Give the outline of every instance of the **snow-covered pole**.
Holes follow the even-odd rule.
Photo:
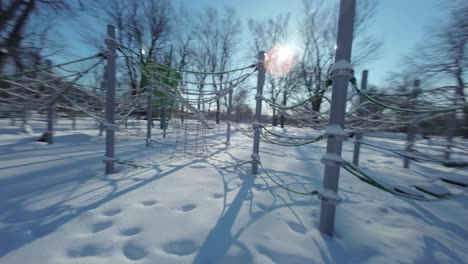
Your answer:
[[[49,145],[52,144],[53,144],[53,137],[54,131],[53,133],[54,127],[54,104],[52,104],[48,106],[47,111],[47,133],[46,131],[47,137],[47,141]]]
[[[107,38],[105,39],[105,43],[107,47],[107,51],[106,56],[107,60],[106,87],[106,124],[106,156],[104,161],[106,165],[105,170],[106,174],[110,174],[114,173],[114,164],[116,160],[114,156],[115,154],[115,97],[116,75],[116,46],[117,46],[115,38],[115,27],[111,25],[107,25]]]
[[[409,124],[407,128],[407,137],[405,149],[406,152],[404,158],[404,168],[408,169],[409,168],[410,160],[408,156],[409,152],[409,150],[413,147],[415,139],[417,128],[417,126],[413,124]]]
[[[76,129],[76,112],[73,108],[71,111],[72,125],[72,129]]]
[[[355,134],[354,150],[353,155],[353,164],[357,166],[358,166],[359,162],[360,151],[361,141],[363,137],[362,132],[359,132]],[[367,88],[367,86],[368,70],[364,70],[362,73],[361,88],[362,91],[365,91]],[[359,100],[359,104],[362,104],[365,100],[364,96],[360,95]],[[363,110],[359,109],[357,114],[359,115],[357,116],[362,116],[362,111]]]
[[[259,149],[260,142],[261,122],[262,102],[263,92],[263,88],[265,80],[265,67],[264,69],[265,52],[261,50],[258,54],[257,71],[258,69],[257,89],[257,93],[255,96],[256,101],[256,105],[255,120],[253,124],[254,136],[253,151],[252,156],[252,174],[256,175],[258,172],[258,163],[260,162]]]
[[[446,160],[450,160],[451,153],[451,149],[454,135],[455,135],[457,122],[456,115],[456,113],[452,113],[451,115],[450,113],[447,119],[447,145],[445,150],[444,151],[444,159]]]
[[[54,124],[54,102],[52,102],[52,103],[48,105],[47,112],[47,133],[46,131],[47,138],[48,145],[53,144]],[[52,62],[49,60],[46,61],[47,67],[51,67],[52,66]]]
[[[341,201],[337,193],[339,179],[340,167],[343,163],[341,156],[342,148],[342,141],[348,137],[344,130],[344,126],[348,83],[353,77],[354,72],[350,62],[351,56],[356,0],[341,0],[340,5],[337,40],[337,48],[335,58],[335,63],[331,70],[331,78],[333,87],[332,92],[330,118],[329,125],[325,132],[327,140],[327,153],[323,156],[321,161],[325,164],[325,168],[323,185],[318,194],[321,204],[321,209],[319,231],[333,237],[336,205]]]
[[[406,154],[403,158],[404,160],[404,165],[403,163],[404,168],[408,169],[410,164],[410,160],[408,156],[408,152],[410,151],[414,144],[416,135],[418,131],[417,122],[413,122],[415,123],[410,123],[407,128],[407,140],[405,148]],[[420,82],[419,80],[415,80],[414,84],[414,88],[415,94],[419,91]],[[417,94],[414,98],[416,99],[417,98]]]
[[[151,75],[149,78],[150,80],[148,88],[147,101],[147,133],[146,146],[149,147],[151,146],[151,131],[153,118],[152,113],[153,115],[153,80]]]
[[[106,88],[107,70],[107,66],[104,66],[104,74],[103,79],[100,84],[101,86],[101,95],[103,96]],[[103,134],[104,126],[102,122],[99,122],[99,136],[102,136]]]
[[[230,89],[228,99],[227,119],[227,127],[226,142],[226,146],[229,147],[230,145],[231,124],[231,119],[232,113],[231,115],[232,109],[232,102],[233,90],[233,86],[231,82],[230,87]]]

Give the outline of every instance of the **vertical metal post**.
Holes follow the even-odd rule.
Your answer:
[[[107,71],[108,66],[105,66],[104,69],[104,74],[103,79],[101,83],[101,95],[104,95],[106,87]],[[101,136],[103,135],[104,127],[103,123],[101,122],[99,122],[99,136]]]
[[[456,120],[456,113],[452,113],[454,114],[449,114],[447,118],[447,144],[446,148],[444,152],[444,159],[446,160],[450,160],[452,143],[453,142],[453,138],[455,135],[457,123]]]
[[[335,220],[335,209],[340,200],[337,192],[339,180],[340,167],[342,163],[341,153],[342,151],[342,140],[348,136],[344,131],[344,127],[348,82],[353,76],[353,70],[350,63],[352,46],[356,0],[341,0],[340,5],[335,63],[331,71],[331,76],[333,83],[329,126],[326,131],[327,141],[327,152],[322,159],[325,167],[323,186],[319,193],[319,197],[321,200],[321,206],[319,230],[329,236],[333,236]]]
[[[256,101],[255,122],[253,123],[254,137],[252,159],[252,174],[256,175],[258,172],[258,163],[260,162],[259,149],[260,142],[261,122],[262,102],[263,92],[263,88],[265,80],[265,67],[264,69],[265,52],[261,51],[258,54],[258,59],[257,68],[258,72],[257,87],[257,93],[255,96]]]
[[[75,110],[71,110],[72,112],[71,111],[72,119],[72,129],[76,129],[76,112]]]
[[[167,97],[168,96],[164,95],[163,100],[163,116],[162,118],[164,119],[163,128],[163,138],[166,138],[166,132],[168,124],[167,125],[168,120]]]
[[[359,142],[361,141],[363,137],[362,132],[359,132],[355,134],[354,148],[353,157],[353,164],[357,166],[358,166],[359,162],[360,150],[361,143]],[[364,91],[367,89],[368,70],[364,70],[362,73],[361,86],[361,90]],[[361,95],[360,94],[359,100],[359,104],[361,104],[365,101],[365,97]],[[362,117],[363,113],[362,109],[358,109],[357,115]]]
[[[149,147],[151,146],[151,133],[153,118],[153,81],[152,76],[149,76],[150,80],[149,87],[148,85],[147,105],[147,133],[146,146]]]
[[[228,98],[227,118],[227,127],[226,142],[226,146],[229,147],[230,145],[231,127],[232,105],[233,87],[232,82],[230,85],[229,97]]]
[[[47,138],[48,145],[53,144],[54,124],[54,102],[51,102],[47,109],[47,133],[46,131]],[[45,62],[47,63],[47,67],[51,67],[52,63],[49,59]]]
[[[416,135],[418,132],[418,123],[416,120],[415,122],[408,125],[407,130],[407,140],[405,148],[405,151],[409,152],[412,147],[413,147]],[[417,95],[420,91],[419,88],[420,84],[420,80],[415,80],[414,83],[414,92],[415,96],[411,99],[417,100]],[[403,163],[404,168],[408,169],[410,164],[410,160],[406,155],[402,158],[404,159],[404,165]]]
[[[107,56],[106,87],[106,119],[107,123],[106,128],[106,158],[105,156],[106,169],[105,167],[106,174],[110,174],[114,173],[114,163],[116,160],[114,156],[115,154],[115,96],[116,74],[116,50],[115,31],[115,27],[111,25],[107,25],[107,37],[105,41],[108,50],[106,56]]]
[[[47,111],[47,133],[46,131],[47,137],[47,141],[49,145],[52,144],[53,144],[54,118],[54,105],[52,102],[52,104],[48,106]]]
[[[412,148],[414,144],[415,138],[417,131],[418,130],[416,125],[412,124],[409,124],[407,128],[407,140],[406,144],[405,149],[407,152]],[[410,160],[405,154],[404,159],[404,168],[408,169],[409,168]]]

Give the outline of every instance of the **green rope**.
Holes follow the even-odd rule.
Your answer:
[[[294,139],[310,141],[319,141],[323,139],[323,135],[318,136],[314,138],[308,138],[294,137],[282,135],[276,133],[268,129],[264,126],[262,126],[263,130],[264,128],[266,132],[273,135],[277,137],[284,138]]]
[[[268,103],[271,106],[278,109],[284,110],[288,110],[296,108],[305,104],[309,102],[313,98],[311,97],[309,98],[308,98],[303,101],[291,106],[284,106],[276,104],[270,100],[264,99],[264,101]]]
[[[415,200],[428,201],[428,199],[413,195],[412,194],[404,193],[394,190],[387,188],[366,174],[358,167],[354,166],[354,165],[347,162],[342,166],[346,171],[347,171],[362,181],[371,185],[377,188],[395,195],[410,198]]]
[[[444,109],[432,110],[426,109],[428,110],[409,109],[396,107],[391,106],[384,103],[373,98],[363,91],[358,88],[353,82],[352,84],[357,93],[362,95],[368,100],[373,103],[383,107],[397,111],[403,112],[418,113],[424,114],[431,113],[435,113],[452,112],[462,108],[456,107],[458,108],[450,108]]]
[[[282,142],[274,141],[266,137],[262,137],[263,140],[267,143],[283,146],[288,146],[293,147],[304,146],[310,144],[315,143],[323,139],[323,135],[321,139],[319,135],[318,139],[315,139],[301,143],[286,143]]]
[[[258,162],[258,163],[269,179],[273,181],[277,186],[286,190],[289,192],[295,193],[296,194],[308,196],[313,195],[311,196],[316,195],[318,194],[318,190],[316,190],[308,192],[302,192],[293,190],[279,183],[271,177],[263,166],[262,163]]]
[[[186,70],[178,68],[173,68],[155,61],[150,58],[143,56],[143,55],[133,51],[129,48],[122,45],[120,45],[120,47],[125,49],[131,53],[139,57],[148,61],[149,62],[168,69],[171,70],[181,72],[183,73],[200,74],[221,75],[244,70],[249,68],[253,68],[256,67],[256,64],[252,64],[245,67],[236,69],[219,72],[203,72]]]
[[[80,62],[100,57],[104,58],[104,54],[102,53],[98,53],[98,54],[80,59],[55,65],[50,66],[31,70],[26,71],[10,75],[0,76],[0,80],[5,79],[12,79],[21,76],[48,70],[55,68]]]
[[[224,170],[226,169],[231,168],[236,168],[241,166],[245,164],[252,163],[252,161],[247,161],[243,162],[229,166],[219,168]]]

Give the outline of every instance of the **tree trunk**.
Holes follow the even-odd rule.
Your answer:
[[[285,107],[287,103],[287,91],[285,91],[287,90],[283,91],[283,106]],[[281,114],[280,122],[281,128],[284,128],[285,118],[284,114]]]
[[[216,101],[216,124],[219,124],[220,120],[220,101],[218,98]]]
[[[322,100],[322,97],[320,96],[314,96],[312,99],[312,110],[316,112],[320,112]]]
[[[457,84],[456,93],[460,98],[459,100],[460,100],[462,105],[465,105],[466,101],[465,95],[464,92],[464,81],[462,77],[462,71],[460,68],[456,73]],[[464,120],[464,124],[462,129],[462,133],[465,138],[468,138],[468,108],[466,105],[463,110]]]
[[[278,118],[276,110],[277,109],[273,109],[272,124],[273,126],[277,126],[278,124]]]

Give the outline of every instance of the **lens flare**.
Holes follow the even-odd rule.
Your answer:
[[[277,45],[272,48],[266,53],[265,62],[265,68],[268,73],[274,76],[282,76],[290,72],[294,65],[294,53],[292,49],[288,46],[284,45]]]

